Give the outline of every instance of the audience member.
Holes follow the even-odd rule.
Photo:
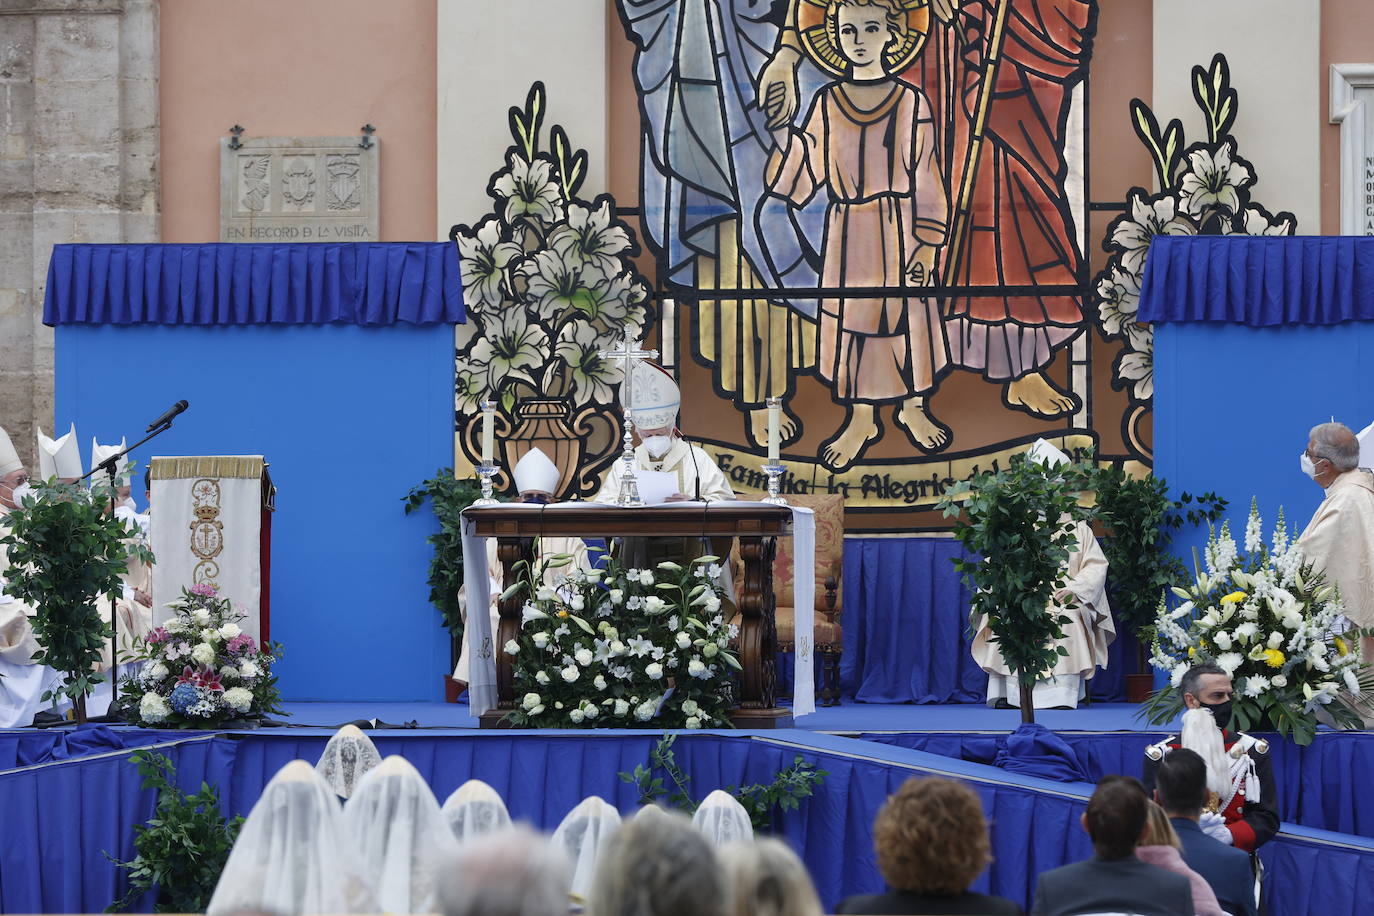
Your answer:
[[[453,792],[442,805],[442,812],[459,844],[465,844],[475,839],[511,826],[511,820],[503,799],[491,786],[480,780],[470,779]]]
[[[1188,879],[1142,861],[1133,854],[1146,829],[1148,799],[1140,782],[1124,776],[1108,776],[1099,782],[1081,819],[1096,852],[1092,859],[1059,867],[1040,874],[1037,884],[1032,916],[1067,916],[1085,913],[1130,913],[1139,916],[1185,916],[1194,912]]]
[[[624,823],[611,839],[601,858],[586,910],[588,916],[726,916],[724,875],[710,842],[681,814],[646,809]]]
[[[725,873],[730,916],[820,916],[824,912],[806,867],[788,845],[776,839],[765,837],[750,841],[737,841],[720,848],[719,853]]]
[[[370,738],[354,724],[345,724],[329,740],[316,766],[316,770],[339,798],[348,799],[360,779],[382,762],[382,758]]]
[[[987,826],[979,798],[973,790],[956,781],[933,777],[908,779],[881,809],[874,823],[874,841],[879,869],[891,890],[883,894],[850,897],[840,903],[836,913],[872,914],[1021,914],[1020,908],[1011,901],[968,891],[968,887],[991,861]]]
[[[458,851],[452,865],[440,878],[436,897],[439,911],[444,916],[564,916],[568,911],[567,889],[572,878],[566,855],[544,837],[522,824],[485,834],[480,842],[467,844]]]
[[[590,893],[597,866],[612,835],[620,828],[622,820],[618,811],[598,796],[590,796],[573,808],[553,833],[552,842],[567,854],[572,865],[572,875],[569,893],[574,903],[584,904]]]
[[[1159,761],[1155,776],[1156,795],[1181,843],[1183,861],[1206,880],[1224,911],[1239,916],[1255,916],[1257,908],[1254,879],[1249,856],[1242,850],[1226,845],[1203,832],[1199,820],[1208,797],[1207,768],[1203,758],[1191,750],[1180,748],[1166,755]]]
[[[722,790],[713,790],[700,804],[693,816],[693,824],[718,848],[734,842],[752,840],[754,836],[752,822],[748,813],[740,802],[731,794]]]
[[[1163,809],[1152,800],[1148,804],[1147,827],[1135,852],[1136,857],[1146,862],[1187,877],[1192,891],[1194,909],[1196,916],[1223,916],[1223,912],[1210,886],[1204,878],[1185,864],[1181,856],[1181,844]]]
[[[373,889],[362,879],[357,849],[341,827],[342,814],[336,796],[309,763],[295,760],[282,768],[270,781],[243,824],[206,910],[210,916],[225,916],[249,910],[289,914],[302,913],[380,913]]]

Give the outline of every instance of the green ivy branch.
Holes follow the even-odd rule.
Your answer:
[[[778,772],[770,784],[759,783],[743,787],[729,786],[725,791],[735,797],[748,813],[754,829],[761,832],[772,831],[774,814],[778,811],[798,810],[801,801],[812,795],[828,774],[826,770],[818,770],[798,754],[792,764]],[[640,795],[637,803],[643,806],[662,802],[668,806],[692,815],[699,805],[690,796],[690,779],[677,763],[673,746],[678,735],[674,733],[664,733],[649,754],[648,767],[641,763],[631,772],[619,772],[621,781],[637,785]],[[665,779],[671,783],[671,788],[665,785]]]

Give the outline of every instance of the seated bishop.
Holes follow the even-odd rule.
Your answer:
[[[734,499],[735,495],[724,473],[704,449],[686,442],[676,424],[680,403],[680,391],[671,374],[659,365],[637,360],[631,370],[633,403],[627,405],[639,444],[634,453],[638,470],[671,474],[675,479],[678,491],[668,497],[669,501],[699,500],[708,502]],[[622,462],[618,460],[611,465],[594,501],[614,505],[619,494],[624,470]],[[622,405],[625,387],[622,383]]]
[[[544,504],[553,502],[560,488],[562,473],[555,463],[540,449],[534,447],[516,463],[512,473],[521,503]],[[560,537],[545,537],[535,540],[536,561],[542,565],[555,556],[566,554],[573,558],[571,563],[556,568],[545,566],[543,570],[544,584],[555,587],[561,576],[574,567],[589,569],[591,565],[586,544],[580,538]],[[489,609],[492,639],[496,639],[499,616],[498,599],[506,587],[503,569],[497,558],[497,542],[494,537],[486,540],[487,565],[490,593]],[[470,655],[465,644],[452,678],[462,689],[470,679]],[[465,618],[467,613],[465,585],[460,591],[459,601]]]
[[[9,570],[8,549],[0,544],[0,729],[28,725],[41,707],[41,694],[50,687],[52,670],[34,663],[33,657],[40,650],[30,622],[37,610],[5,593],[5,577]],[[0,428],[0,540],[10,534],[6,518],[31,491],[28,474],[7,433]]]
[[[1070,552],[1065,568],[1066,582],[1054,595],[1051,610],[1070,619],[1063,626],[1064,637],[1055,643],[1068,653],[1060,654],[1050,674],[1035,684],[1032,695],[1034,708],[1076,708],[1079,700],[1086,696],[1087,684],[1099,667],[1104,668],[1108,665],[1108,648],[1116,634],[1105,592],[1108,563],[1087,521],[1078,521],[1074,531],[1076,546]],[[991,641],[992,631],[984,618],[977,628],[971,648],[974,659],[989,675],[987,702],[991,706],[1020,706],[1020,684],[1004,661],[997,643]],[[1033,445],[1027,458],[1041,464],[1058,465],[1070,462],[1068,455],[1041,439]]]

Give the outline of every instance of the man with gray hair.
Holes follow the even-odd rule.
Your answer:
[[[1360,444],[1353,431],[1341,423],[1331,422],[1313,427],[1302,460],[1303,471],[1325,490],[1325,497],[1298,540],[1305,560],[1324,573],[1328,581],[1338,587],[1347,617],[1359,628],[1374,626],[1374,474],[1359,468]],[[1366,637],[1362,645],[1365,660],[1374,660],[1374,641]]]
[[[569,890],[572,878],[570,865],[564,852],[527,826],[519,825],[487,835],[482,842],[465,846],[441,876],[436,897],[437,909],[445,916],[565,916],[569,910]]]

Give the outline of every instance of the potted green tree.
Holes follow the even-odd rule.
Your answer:
[[[1065,566],[1075,542],[1074,527],[1088,513],[1077,501],[1077,476],[1071,480],[1061,468],[1043,466],[1017,453],[1007,468],[988,472],[953,486],[939,505],[946,517],[957,517],[952,532],[971,556],[952,561],[974,592],[970,616],[971,627],[984,616],[1008,669],[1018,677],[1022,722],[1034,722],[1032,689],[1036,681],[1048,675],[1063,648],[1055,649],[1069,618],[1052,610],[1051,596],[1066,582]]]
[[[41,649],[34,660],[64,674],[62,686],[43,695],[44,702],[64,695],[72,700],[77,722],[87,722],[86,698],[106,677],[98,672],[102,650],[114,634],[95,607],[97,598],[120,589],[129,556],[136,555],[150,564],[153,556],[122,520],[108,514],[111,498],[108,483],[86,487],[49,481],[35,485],[34,493],[6,517],[9,533],[0,543],[7,548],[10,564],[5,592],[38,610],[31,623]]]

